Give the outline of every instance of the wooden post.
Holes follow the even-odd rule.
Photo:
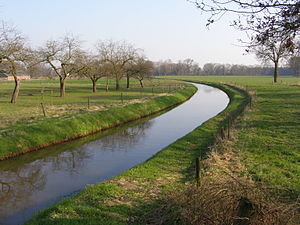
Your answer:
[[[221,129],[221,134],[220,132],[221,138],[221,139],[225,139],[225,131],[223,127]]]
[[[90,109],[90,97],[88,97],[88,109]]]
[[[231,126],[230,122],[231,124],[231,120],[229,116],[228,119],[227,124],[228,122],[227,126],[227,130],[228,134],[226,135],[228,135],[228,139],[230,139],[230,130]]]
[[[40,103],[41,105],[44,117],[46,117],[46,114],[45,109],[43,103]]]
[[[124,101],[123,98],[123,93],[121,91],[121,99],[122,105]]]
[[[41,98],[43,102],[44,100],[44,88],[42,88],[41,93]]]
[[[50,101],[52,107],[53,105],[53,90],[51,90],[50,97]]]
[[[198,186],[202,185],[201,184],[201,175],[202,177],[201,172],[201,166],[202,168],[201,163],[201,157],[197,157],[196,160],[196,181]]]
[[[152,86],[152,95],[154,95],[154,88]]]

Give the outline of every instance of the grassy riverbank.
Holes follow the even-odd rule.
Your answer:
[[[220,132],[220,128],[225,125],[229,114],[232,117],[241,113],[248,102],[248,98],[245,92],[236,90],[224,85],[217,85],[228,93],[231,99],[231,103],[226,110],[196,129],[192,132],[167,147],[147,161],[125,172],[109,181],[92,185],[86,188],[79,194],[69,199],[64,200],[60,203],[40,213],[26,224],[119,224],[142,224],[153,223],[157,220],[164,220],[169,214],[173,214],[173,209],[169,210],[166,208],[163,212],[161,206],[167,205],[166,197],[183,190],[186,184],[193,181],[194,162],[195,158],[201,155],[205,156],[208,151],[208,147],[212,145],[215,141],[215,135]],[[167,220],[169,224],[175,224],[178,218],[173,216]]]
[[[196,91],[196,87],[189,86],[172,81],[155,81],[157,86],[147,86],[143,89],[135,86],[128,90],[124,89],[119,91],[101,92],[91,96],[95,98],[89,102],[93,107],[103,105],[103,102],[110,102],[109,106],[101,109],[89,110],[86,104],[87,96],[91,95],[88,91],[87,81],[68,81],[73,84],[73,89],[69,90],[69,96],[62,99],[56,98],[52,107],[60,109],[60,107],[71,108],[75,105],[80,105],[80,112],[73,112],[55,116],[48,116],[44,118],[34,117],[28,121],[28,117],[22,118],[16,122],[12,122],[1,129],[0,138],[0,159],[3,159],[34,150],[53,144],[62,142],[84,136],[102,130],[122,124],[126,122],[138,119],[175,105],[186,100]],[[30,111],[35,110],[35,106],[31,107],[39,102],[40,98],[44,98],[44,101],[53,101],[52,96],[41,96],[38,94],[27,96],[28,93],[38,93],[36,89],[41,83],[49,85],[48,81],[30,81],[27,88],[23,88],[25,94],[20,96],[20,103],[16,105],[9,105],[10,110],[1,107],[1,113],[14,115],[16,113],[15,117],[18,118],[18,109],[26,111],[25,115],[30,114]],[[0,104],[8,106],[8,103],[0,102]],[[96,99],[98,95],[100,100]],[[65,101],[64,105],[61,101]]]
[[[252,110],[247,112],[236,128],[236,140],[230,145],[230,151],[237,152],[242,164],[245,168],[244,172],[255,181],[260,183],[267,184],[276,194],[295,201],[300,194],[300,113],[300,78],[285,77],[280,78],[278,84],[272,84],[272,77],[235,77],[225,76],[221,77],[213,76],[206,76],[204,77],[182,77],[179,79],[190,80],[197,82],[225,82],[244,87],[255,92],[256,98]]]

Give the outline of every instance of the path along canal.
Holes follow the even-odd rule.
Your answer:
[[[229,98],[223,91],[206,85],[194,84],[199,89],[191,99],[175,108],[157,117],[129,123],[123,126],[74,141],[54,146],[38,151],[26,154],[14,159],[0,162],[0,224],[11,225],[22,224],[40,210],[44,209],[64,198],[80,191],[87,185],[92,184],[106,180],[146,160],[166,146],[188,133],[206,121],[225,109],[229,102]]]

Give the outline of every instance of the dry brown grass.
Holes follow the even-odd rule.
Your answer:
[[[239,152],[235,152],[230,147],[234,144],[237,130],[232,129],[230,139],[223,139],[217,136],[215,145],[211,148],[211,152],[205,161],[203,161],[202,177],[200,185],[192,184],[182,193],[173,196],[173,204],[179,206],[180,219],[182,224],[205,225],[300,225],[300,198],[293,204],[283,203],[279,196],[273,194],[277,192],[259,183],[253,181],[247,175],[247,170],[240,161]]]
[[[259,225],[294,225],[299,224],[299,214],[297,214],[297,210],[299,210],[299,203],[297,204],[287,205],[282,203],[276,198],[269,196],[267,189],[252,182],[248,179],[244,177],[239,177],[234,174],[227,171],[220,167],[216,174],[205,175],[200,186],[194,185],[189,186],[185,192],[178,197],[175,198],[175,204],[182,206],[179,211],[182,219],[186,224],[205,225],[226,225],[232,224],[236,225],[240,224]]]

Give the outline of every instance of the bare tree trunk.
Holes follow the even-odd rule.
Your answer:
[[[130,85],[130,79],[129,75],[125,75],[127,76],[127,89],[129,89]]]
[[[277,83],[278,79],[278,61],[275,61],[274,64],[274,83]]]
[[[65,95],[65,79],[61,78],[60,79],[60,97],[64,97]]]
[[[119,90],[120,88],[119,80],[120,79],[116,78],[116,90]]]
[[[14,76],[15,86],[12,96],[11,101],[11,103],[16,103],[18,95],[19,95],[20,83],[20,82],[16,75],[12,75]]]
[[[107,76],[106,85],[106,92],[108,92],[109,88],[109,80]]]
[[[144,88],[142,80],[139,80],[141,88]]]
[[[92,79],[90,80],[92,80],[93,88],[93,93],[97,92],[96,91],[96,80]]]

